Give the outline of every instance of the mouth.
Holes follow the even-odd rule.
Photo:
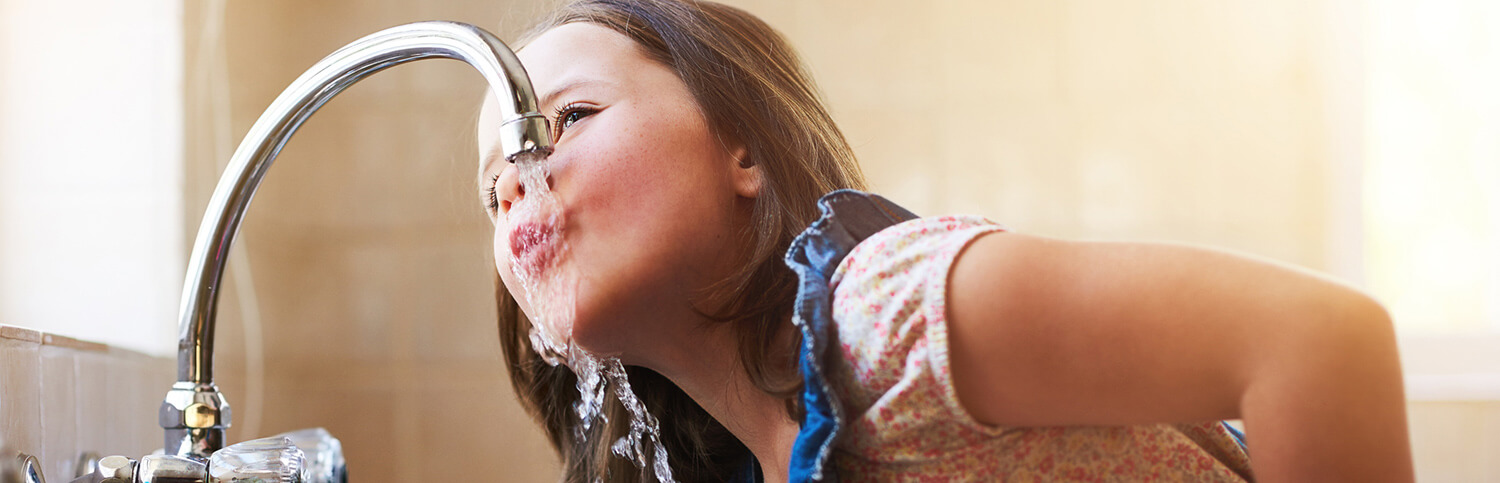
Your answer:
[[[556,227],[549,223],[527,221],[515,225],[509,235],[510,248],[512,260],[519,265],[519,269],[534,274],[544,269],[551,260],[559,233]]]

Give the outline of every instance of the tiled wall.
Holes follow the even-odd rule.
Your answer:
[[[43,463],[45,476],[51,481],[71,481],[79,455],[91,451],[104,456],[115,454],[137,458],[163,446],[163,434],[157,423],[157,411],[174,378],[174,360],[16,327],[0,325],[0,435],[12,448],[38,457]]]

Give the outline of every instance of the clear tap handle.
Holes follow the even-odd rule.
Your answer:
[[[305,483],[347,483],[347,469],[340,441],[322,427],[292,431],[275,436],[289,439],[304,452],[306,460],[306,476]]]
[[[290,439],[279,436],[248,441],[228,446],[211,454],[208,463],[208,482],[213,483],[237,483],[254,481],[269,483],[300,483],[309,481],[306,473],[307,469],[304,453]]]
[[[213,453],[207,461],[185,456],[154,454],[134,460],[121,456],[112,456],[101,459],[93,473],[83,476],[72,483],[343,483],[346,479],[340,443],[320,427],[231,445]],[[8,479],[0,478],[0,483],[11,483]],[[298,445],[306,445],[307,454]]]

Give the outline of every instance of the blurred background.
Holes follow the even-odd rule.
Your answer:
[[[1485,0],[1057,1],[950,0],[937,2],[730,0],[780,29],[801,52],[877,190],[921,214],[978,213],[1022,232],[1073,238],[1177,241],[1221,247],[1322,271],[1375,294],[1399,325],[1418,473],[1422,481],[1500,481],[1500,158],[1500,4]],[[357,84],[318,112],[293,138],[268,175],[243,225],[222,291],[216,378],[236,411],[230,441],[321,425],[343,440],[352,472],[359,481],[553,480],[558,466],[539,431],[518,408],[506,381],[495,332],[490,229],[476,198],[474,128],[483,82],[467,66],[446,60],[397,67]],[[351,40],[391,25],[435,18],[474,23],[511,41],[550,4],[512,0],[349,1],[0,0],[0,322],[103,343],[165,359],[173,356],[183,270],[203,209],[230,154],[264,107],[304,69]]]

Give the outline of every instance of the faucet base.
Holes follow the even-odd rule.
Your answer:
[[[159,423],[166,433],[163,447],[165,454],[203,459],[207,459],[213,452],[226,444],[225,432],[231,423],[231,408],[216,386],[211,384],[203,385],[186,382],[177,382],[167,394],[159,412]]]

